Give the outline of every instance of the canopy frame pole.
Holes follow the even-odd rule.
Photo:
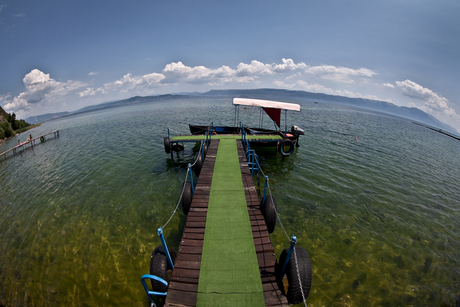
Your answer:
[[[285,111],[285,139],[287,135],[287,110],[283,110]]]

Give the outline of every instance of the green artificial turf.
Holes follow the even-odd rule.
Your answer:
[[[245,196],[238,158],[237,145],[234,137],[222,137],[220,141],[214,169],[209,201],[198,288],[197,306],[265,306],[262,286]]]

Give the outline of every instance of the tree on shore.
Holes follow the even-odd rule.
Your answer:
[[[9,138],[15,135],[16,135],[16,130],[22,129],[27,127],[31,125],[30,124],[21,119],[22,120],[16,120],[16,116],[14,112],[12,114],[8,113],[6,113],[0,106],[0,139]]]

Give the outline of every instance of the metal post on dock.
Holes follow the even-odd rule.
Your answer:
[[[163,233],[162,227],[160,227],[159,229],[158,227],[157,233],[160,238],[164,251],[167,257],[169,263],[172,269],[174,269],[174,264],[172,260],[168,249],[164,238]]]
[[[191,186],[192,195],[194,195],[194,191],[193,178],[191,167],[191,165],[189,162],[188,166],[189,174],[190,178]]]
[[[294,247],[297,243],[297,238],[292,233],[291,238],[291,242],[287,256],[281,272],[281,276],[285,275],[284,274],[287,263],[289,263],[290,259],[291,258]]]

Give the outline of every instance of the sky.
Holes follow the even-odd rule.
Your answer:
[[[0,105],[8,112],[15,112],[18,118],[64,111],[73,111],[89,105],[132,97],[190,92],[204,92],[214,89],[238,89],[271,88],[304,91],[387,101],[399,106],[417,107],[460,131],[460,73],[460,1],[456,0],[364,0],[326,0],[246,1],[137,0],[133,1],[43,0],[0,0]]]

